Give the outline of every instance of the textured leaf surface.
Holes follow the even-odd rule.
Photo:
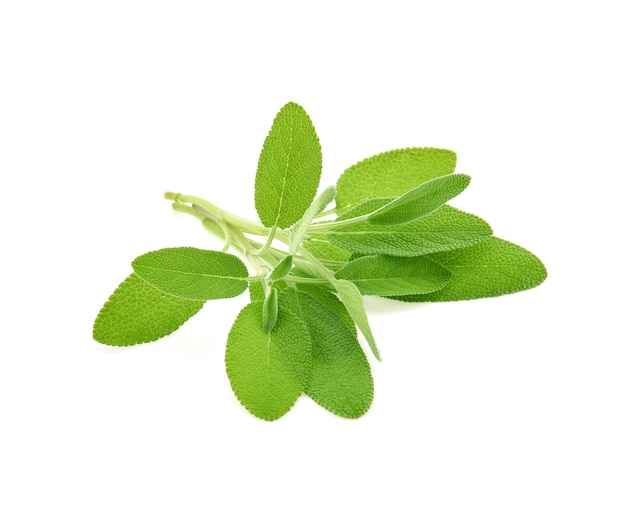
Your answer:
[[[289,239],[289,251],[291,255],[295,254],[303,241],[307,232],[308,227],[318,214],[321,213],[334,198],[336,194],[336,188],[331,186],[325,189],[320,195],[305,212],[303,216],[299,219],[297,223],[292,226]]]
[[[456,154],[448,150],[433,148],[408,148],[384,152],[359,162],[344,171],[337,183],[337,195],[335,200],[338,207],[355,204],[365,199],[377,197],[394,197],[399,196],[430,179],[452,173],[456,165]]]
[[[357,287],[351,282],[347,280],[335,280],[334,287],[351,317],[354,321],[358,328],[363,334],[375,357],[380,360],[380,354],[376,345],[367,317],[362,296]]]
[[[305,392],[321,406],[338,415],[349,418],[358,418],[367,412],[373,399],[374,386],[369,363],[358,342],[356,336],[339,316],[310,296],[290,288],[280,294],[280,304],[301,318],[308,331],[312,341],[312,359],[311,376]]]
[[[231,254],[217,251],[205,250],[189,247],[168,248],[150,252],[137,257],[132,263],[132,267],[138,276],[161,291],[178,297],[199,300],[205,300],[234,297],[246,290],[248,273],[247,268],[239,258]]]
[[[406,257],[419,256],[435,252],[457,249],[484,241],[492,235],[492,230],[485,221],[474,215],[463,212],[447,205],[444,205],[432,213],[412,222],[390,226],[382,226],[361,222],[337,227],[333,232],[325,235],[328,240],[345,250],[362,254],[382,254]]]
[[[300,292],[306,293],[313,298],[326,307],[335,314],[339,316],[353,333],[356,335],[357,329],[355,324],[349,313],[343,303],[338,299],[336,295],[324,287],[318,285],[308,284],[297,284],[296,288]]]
[[[293,263],[293,256],[289,255],[283,258],[276,266],[272,272],[270,276],[270,281],[276,281],[281,279],[288,275],[292,267]]]
[[[401,296],[397,298],[406,301],[446,301],[465,300],[497,296],[529,289],[538,285],[545,280],[547,273],[544,265],[535,255],[523,248],[499,238],[494,237],[486,241],[471,247],[448,252],[430,255],[429,258],[436,261],[452,273],[452,277],[448,285],[438,292],[422,295]]]
[[[310,252],[323,262],[328,261],[333,261],[341,263],[344,263],[350,260],[351,252],[337,246],[322,237],[316,236],[317,237],[312,237],[303,243],[304,248]]]
[[[265,333],[271,332],[274,328],[276,324],[278,316],[278,290],[273,287],[265,297],[263,305],[262,313],[263,329]]]
[[[260,156],[255,181],[255,203],[257,212],[262,223],[267,227],[277,226],[281,228],[289,227],[299,219],[314,199],[320,179],[322,164],[321,147],[312,122],[302,107],[292,102],[285,105],[279,112],[275,118],[270,132],[265,140]]]
[[[470,182],[470,177],[463,174],[453,174],[432,179],[411,190],[387,204],[372,214],[369,218],[369,223],[380,225],[400,224],[414,220],[432,212],[463,191]]]
[[[425,257],[409,258],[402,258],[379,255],[362,257],[352,261],[334,274],[337,278],[351,280],[363,295],[377,295],[382,296],[419,294],[430,293],[441,289],[448,283],[451,274],[439,264]]]
[[[279,307],[278,319],[274,328],[269,334],[263,331],[262,302],[252,302],[242,309],[229,332],[225,358],[227,373],[234,393],[243,406],[254,415],[268,421],[276,420],[288,412],[308,384],[311,370],[311,339],[303,323],[296,315]]]
[[[136,274],[132,274],[121,283],[101,309],[95,321],[93,329],[93,336],[95,340],[104,344],[115,346],[126,346],[153,341],[170,334],[201,309],[205,302],[178,298],[164,293],[143,281]]]

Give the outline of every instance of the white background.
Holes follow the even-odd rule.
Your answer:
[[[179,1],[35,2],[15,0],[0,3],[0,212],[2,247],[0,370],[0,506],[215,506],[626,507],[626,351],[624,327],[623,202],[625,121],[624,28],[618,1],[434,2],[191,2]],[[270,424],[250,416],[232,395],[222,360],[228,329],[248,297],[210,303],[178,332],[156,343],[125,349],[108,348],[91,340],[91,325],[101,305],[130,270],[130,260],[145,251],[170,246],[218,247],[193,218],[173,213],[161,194],[167,190],[200,195],[238,214],[254,218],[253,183],[258,153],[275,114],[288,100],[300,103],[314,120],[324,153],[323,185],[331,185],[350,164],[381,151],[408,146],[434,146],[457,151],[458,171],[472,175],[472,184],[454,204],[488,219],[497,235],[529,248],[546,263],[550,276],[540,288],[498,299],[412,306],[367,299],[370,318],[384,361],[373,365],[377,396],[369,413],[356,422],[337,418],[303,397],[283,419]]]

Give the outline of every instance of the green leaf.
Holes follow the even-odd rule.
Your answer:
[[[351,256],[351,252],[341,248],[331,243],[327,240],[325,238],[316,236],[306,240],[303,244],[304,248],[325,264],[330,261],[331,262],[345,263],[349,261]]]
[[[432,179],[411,190],[387,204],[372,214],[368,220],[371,224],[380,225],[388,225],[399,224],[415,220],[436,210],[448,201],[462,192],[470,182],[470,176],[462,174],[452,174]]]
[[[251,302],[258,301],[264,302],[265,296],[265,283],[262,281],[257,281],[249,283],[249,294]]]
[[[345,250],[362,254],[383,254],[404,257],[412,257],[469,246],[485,240],[492,235],[492,230],[486,222],[478,217],[445,205],[435,211],[417,220],[407,223],[390,226],[382,226],[370,224],[364,221],[353,224],[342,225],[338,222],[335,230],[324,235],[328,240]]]
[[[365,337],[376,359],[381,360],[380,354],[376,345],[375,340],[371,331],[364,305],[362,296],[357,287],[351,282],[347,280],[337,280],[332,283],[336,291],[351,317],[354,321]]]
[[[271,332],[274,328],[276,324],[278,316],[278,290],[272,287],[265,297],[263,305],[262,313],[263,329],[265,333]]]
[[[355,334],[339,316],[310,296],[289,288],[280,295],[280,304],[298,316],[304,322],[312,341],[312,357],[311,376],[304,392],[324,408],[340,416],[348,418],[357,418],[365,414],[371,405],[373,398],[374,386],[369,363],[358,342]]]
[[[292,226],[289,237],[289,252],[293,255],[297,252],[305,237],[308,227],[318,214],[322,212],[326,207],[334,198],[336,194],[336,188],[331,186],[325,189],[306,211],[300,220]]]
[[[337,297],[334,293],[324,287],[317,285],[300,283],[296,285],[297,290],[307,294],[326,307],[335,314],[339,316],[353,333],[356,335],[357,329],[355,324],[349,313],[344,305]]]
[[[363,201],[341,213],[336,222],[367,215],[371,215],[375,211],[392,202],[395,198],[391,197],[387,197],[383,198],[373,198]]]
[[[439,263],[453,274],[448,285],[438,292],[421,295],[400,296],[396,298],[405,301],[419,302],[426,301],[434,302],[464,300],[498,296],[528,289],[539,285],[545,280],[547,273],[544,265],[535,255],[523,248],[499,238],[493,237],[488,240],[471,247],[430,255],[429,258]]]
[[[308,384],[311,371],[311,339],[303,323],[296,315],[279,307],[277,324],[272,331],[267,333],[263,330],[261,302],[252,302],[242,309],[230,330],[227,343],[225,359],[227,374],[234,393],[243,406],[253,415],[268,421],[276,420],[288,412]]]
[[[181,325],[202,308],[204,302],[178,298],[161,292],[145,282],[136,275],[132,274],[121,283],[101,309],[95,321],[93,329],[93,338],[100,343],[115,346],[127,346],[154,341],[171,333],[178,329]]]
[[[380,255],[361,257],[352,261],[335,273],[335,278],[351,280],[363,295],[377,295],[381,296],[421,294],[437,291],[444,287],[449,281],[451,274],[439,264],[425,257],[407,258],[402,258]]]
[[[292,267],[293,263],[293,255],[288,255],[283,258],[273,270],[270,276],[270,281],[274,282],[279,280],[283,278],[288,275]]]
[[[174,296],[195,300],[205,300],[234,297],[245,291],[248,286],[248,272],[246,267],[238,257],[223,252],[199,249],[190,247],[181,247],[177,248],[167,248],[146,253],[136,258],[132,263],[132,267],[138,276],[161,291]]]
[[[249,294],[251,302],[256,301],[264,302],[265,298],[265,289],[267,282],[265,281],[256,281],[249,284]],[[271,283],[271,288],[276,288],[279,292],[288,287],[284,280],[279,280]]]
[[[337,195],[335,200],[338,207],[353,205],[365,199],[377,197],[394,197],[399,196],[430,179],[452,173],[456,165],[456,154],[448,150],[432,148],[405,148],[381,153],[357,163],[344,171],[337,183]]]
[[[275,118],[270,132],[265,140],[259,160],[255,183],[255,203],[257,212],[262,223],[267,227],[277,226],[281,228],[289,227],[301,217],[315,197],[321,174],[322,160],[320,144],[312,122],[302,107],[290,101],[281,109]]]

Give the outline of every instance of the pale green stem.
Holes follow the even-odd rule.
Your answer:
[[[282,279],[288,282],[300,283],[313,284],[320,284],[327,285],[329,281],[325,279],[304,277],[292,275],[287,275]]]
[[[251,221],[221,209],[209,201],[194,196],[184,195],[179,193],[167,192],[164,195],[165,198],[180,203],[188,203],[199,207],[212,214],[220,220],[235,226],[248,233],[263,236],[268,236],[270,232],[270,228],[265,227],[257,222]]]

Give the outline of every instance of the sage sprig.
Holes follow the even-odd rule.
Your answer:
[[[290,102],[280,110],[262,147],[255,179],[255,204],[260,222],[245,219],[199,197],[168,192],[164,196],[173,202],[173,208],[197,218],[206,230],[225,241],[221,252],[190,247],[165,248],[138,256],[131,264],[133,273],[114,291],[94,321],[93,339],[110,346],[126,346],[153,341],[170,334],[201,309],[207,300],[235,297],[248,290],[251,300],[238,315],[229,333],[225,356],[226,370],[235,396],[250,413],[264,420],[275,420],[287,413],[303,393],[328,410],[345,418],[357,418],[369,411],[374,391],[370,366],[357,335],[360,331],[373,357],[381,359],[367,316],[362,295],[372,295],[410,302],[467,300],[501,295],[537,287],[547,276],[546,268],[534,254],[514,244],[496,237],[485,220],[446,204],[469,185],[470,176],[454,173],[457,155],[448,150],[432,148],[408,148],[381,153],[351,166],[340,176],[336,186],[324,189],[316,199],[322,166],[321,147],[312,122],[302,107]],[[250,237],[267,237],[262,244]]]

